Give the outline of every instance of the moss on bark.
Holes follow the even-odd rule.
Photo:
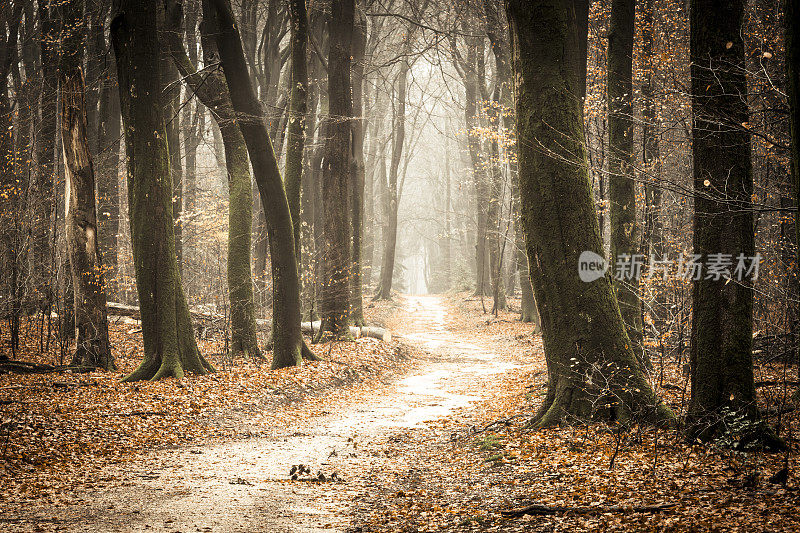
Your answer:
[[[675,417],[655,395],[633,350],[622,320],[616,299],[607,276],[585,284],[578,276],[578,259],[583,250],[601,254],[602,248],[586,162],[582,114],[580,103],[578,49],[572,0],[544,0],[531,3],[520,0],[508,0],[507,9],[511,30],[516,92],[521,210],[532,281],[541,318],[545,353],[549,374],[548,393],[535,421],[542,426],[566,422],[581,422],[591,418],[624,421],[671,421]]]
[[[172,187],[164,118],[162,114],[161,89],[158,68],[159,51],[156,30],[157,1],[153,0],[121,0],[117,3],[111,26],[111,37],[117,61],[121,108],[124,127],[128,176],[129,208],[133,255],[141,314],[144,351],[144,359],[138,368],[123,379],[129,381],[148,379],[155,380],[170,376],[180,378],[187,372],[204,374],[214,369],[198,351],[194,336],[188,306],[183,292],[176,258],[172,206]]]

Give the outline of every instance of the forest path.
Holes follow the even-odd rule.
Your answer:
[[[270,438],[254,438],[192,449],[183,448],[154,453],[152,457],[132,463],[140,469],[131,473],[131,463],[114,467],[124,471],[122,486],[85,496],[85,507],[74,507],[59,515],[57,522],[68,531],[167,531],[171,532],[346,531],[353,499],[363,488],[363,480],[358,477],[390,460],[381,451],[381,444],[391,437],[393,430],[418,426],[428,421],[454,415],[486,394],[474,386],[475,379],[505,372],[517,366],[481,340],[465,339],[463,331],[457,332],[460,316],[441,296],[402,296],[402,308],[394,315],[394,333],[404,342],[428,352],[415,371],[362,402],[340,408],[330,406],[332,412],[307,419],[304,425],[277,432]],[[289,481],[289,468],[297,463],[310,466],[315,477],[320,470],[329,478],[335,471],[343,482]]]

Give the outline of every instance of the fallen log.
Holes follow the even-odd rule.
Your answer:
[[[677,503],[666,503],[642,506],[579,506],[575,507],[565,506],[552,506],[535,503],[524,507],[500,511],[501,515],[512,517],[518,517],[526,515],[548,515],[564,513],[581,514],[626,513],[648,513],[659,512],[671,509],[677,506]]]
[[[43,374],[64,372],[79,373],[86,373],[95,371],[97,368],[93,366],[50,365],[33,363],[22,361],[3,361],[0,365],[0,372],[8,372],[20,374]]]
[[[384,328],[369,326],[357,327],[359,326],[351,326],[349,327],[351,335],[355,338],[365,337],[374,338],[386,342],[390,342],[392,338],[391,333]],[[304,333],[316,334],[321,327],[321,321],[316,321],[312,322],[301,322],[301,328]]]
[[[392,338],[391,332],[384,328],[372,326],[366,326],[360,327],[354,326],[350,326],[350,333],[354,338],[367,337],[374,338],[386,342],[390,342]],[[124,316],[136,319],[140,319],[140,311],[138,306],[128,305],[115,302],[107,302],[108,315]],[[204,311],[195,310],[190,310],[192,318],[196,321],[207,323],[217,323],[226,319],[224,316]],[[321,325],[321,321],[308,322],[301,322],[301,330],[305,333],[314,334],[319,331]],[[258,326],[271,327],[271,320],[257,319],[256,322]]]
[[[120,316],[124,316],[140,320],[140,310],[138,306],[128,305],[115,302],[107,302],[107,310],[109,315]],[[200,311],[196,309],[190,309],[190,313],[193,319],[197,321],[213,323],[225,320],[225,316],[205,311]]]

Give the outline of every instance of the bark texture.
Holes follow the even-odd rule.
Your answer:
[[[179,378],[186,372],[204,374],[214,369],[199,352],[194,336],[188,307],[182,286],[176,257],[172,205],[172,187],[161,91],[162,86],[158,69],[160,52],[156,26],[157,0],[115,0],[113,18],[110,29],[117,65],[122,115],[125,133],[131,233],[137,288],[142,315],[142,329],[144,348],[144,361],[124,380],[158,379],[173,376]]]
[[[731,254],[734,262],[739,254],[749,257],[754,256],[754,223],[751,201],[753,186],[749,134],[740,127],[748,118],[745,66],[745,46],[741,36],[746,0],[692,0],[690,8],[691,37],[690,41],[693,130],[693,171],[695,195],[694,252],[704,265],[708,265],[712,254]],[[691,368],[691,395],[687,416],[687,428],[691,437],[712,438],[718,433],[727,414],[741,415],[755,424],[760,416],[755,401],[751,348],[752,342],[753,289],[750,277],[729,282],[724,276],[708,278],[704,269],[703,278],[694,282],[690,362]]]
[[[329,121],[328,126],[322,176],[324,193],[323,202],[324,222],[323,283],[319,303],[325,330],[331,331],[338,336],[349,336],[351,260],[350,188],[352,167],[352,141],[351,54],[354,29],[355,0],[333,0],[331,10],[328,70]]]
[[[532,281],[541,317],[544,345],[549,374],[548,393],[536,420],[543,426],[566,422],[578,422],[593,418],[628,422],[634,420],[671,420],[673,415],[655,396],[631,347],[609,279],[605,276],[585,284],[578,276],[578,262],[582,250],[601,254],[602,246],[592,196],[585,153],[582,111],[578,100],[579,58],[575,17],[571,0],[509,1],[506,6],[511,30],[515,78],[521,205]]]
[[[62,5],[65,25],[74,29],[64,38],[62,59],[59,74],[61,113],[60,117],[62,145],[67,179],[66,191],[66,234],[75,301],[76,348],[70,365],[77,366],[93,366],[109,370],[115,369],[115,363],[110,349],[103,270],[99,254],[94,171],[87,130],[84,77],[80,66],[85,38],[82,29],[84,0],[72,0]]]
[[[205,17],[213,17],[217,45],[237,123],[244,138],[254,175],[259,191],[268,229],[273,281],[273,354],[272,369],[300,365],[305,347],[301,332],[300,288],[291,214],[275,154],[261,107],[249,78],[242,45],[228,0],[211,0],[212,9],[204,12]]]

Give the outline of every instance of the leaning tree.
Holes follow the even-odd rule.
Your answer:
[[[216,41],[231,100],[239,127],[244,138],[266,218],[272,262],[273,294],[273,369],[301,364],[302,358],[316,359],[303,340],[300,327],[301,316],[299,275],[291,213],[278,164],[264,118],[263,111],[250,81],[241,40],[233,14],[228,0],[211,0],[211,7],[203,14],[216,29]]]

